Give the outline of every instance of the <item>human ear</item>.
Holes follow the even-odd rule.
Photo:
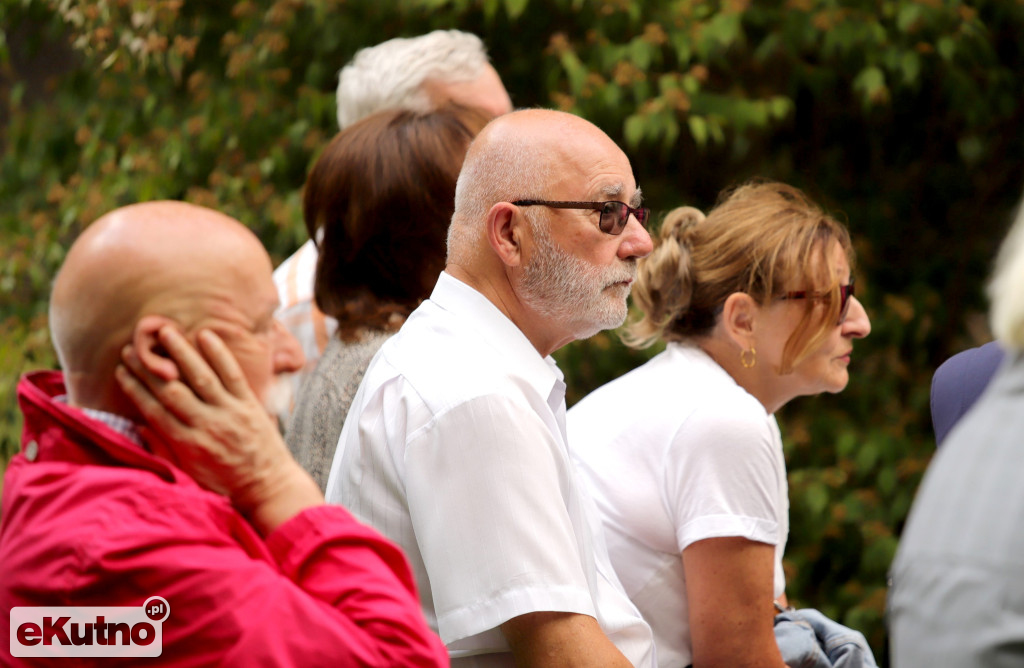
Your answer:
[[[174,321],[164,316],[156,315],[148,315],[143,317],[136,323],[132,336],[132,345],[130,353],[136,357],[142,364],[144,368],[165,381],[178,380],[180,371],[163,346],[159,339],[159,333],[162,327],[171,326],[180,329]]]
[[[755,325],[760,309],[756,301],[748,293],[737,292],[730,295],[726,300],[723,306],[722,321],[725,330],[730,339],[736,343],[742,351],[752,347],[754,340]]]
[[[487,214],[486,225],[489,244],[505,265],[512,267],[521,265],[522,258],[521,238],[524,220],[516,206],[506,202],[499,202],[493,206]]]

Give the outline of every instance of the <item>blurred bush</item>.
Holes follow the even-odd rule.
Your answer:
[[[333,98],[337,70],[359,47],[436,28],[458,27],[481,35],[517,106],[548,106],[572,111],[593,120],[626,148],[650,205],[660,214],[683,203],[709,209],[719,189],[757,174],[792,182],[848,221],[859,253],[858,286],[875,331],[855,349],[851,386],[841,395],[799,399],[779,412],[790,469],[792,527],[787,559],[790,597],[865,631],[879,655],[884,655],[884,580],[910,501],[933,449],[927,404],[931,370],[950,354],[987,339],[981,288],[1024,181],[1024,52],[1024,4],[1019,0],[846,0],[674,0],[271,0],[207,3],[166,0],[3,0],[0,4],[0,203],[0,462],[15,452],[20,428],[13,387],[24,369],[57,366],[45,329],[48,285],[74,236],[102,213],[130,202],[161,198],[183,199],[221,209],[253,227],[279,262],[305,239],[298,202],[306,170],[336,129]],[[565,347],[557,356],[566,372],[571,402],[651,355],[627,350],[610,333]]]

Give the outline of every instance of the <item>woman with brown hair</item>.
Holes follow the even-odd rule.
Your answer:
[[[776,182],[752,182],[725,193],[707,217],[689,206],[674,210],[665,218],[654,251],[641,262],[633,299],[644,315],[626,329],[625,341],[638,348],[665,340],[667,349],[642,366],[595,391],[568,412],[568,434],[575,461],[590,486],[604,521],[610,556],[625,589],[654,630],[660,666],[784,666],[773,630],[773,602],[785,605],[782,557],[788,533],[788,491],[781,439],[774,413],[794,397],[842,390],[847,384],[853,341],[870,333],[869,317],[854,295],[852,246],[846,229],[795,188]]]
[[[454,208],[455,186],[469,143],[491,118],[479,110],[452,105],[433,112],[385,111],[373,115],[341,131],[324,150],[306,181],[303,204],[305,224],[319,251],[314,289],[317,306],[324,314],[337,320],[338,329],[312,374],[299,393],[294,412],[285,439],[296,458],[324,490],[346,414],[368,364],[382,343],[401,326],[405,318],[429,293],[445,264],[447,231]]]

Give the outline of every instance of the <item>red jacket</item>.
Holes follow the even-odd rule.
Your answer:
[[[169,602],[170,616],[163,622],[161,659],[136,659],[145,665],[330,666],[448,666],[447,650],[424,621],[407,561],[398,548],[337,505],[305,510],[263,539],[222,496],[204,490],[180,470],[78,410],[52,399],[65,391],[58,372],[37,372],[22,378],[17,392],[25,421],[21,452],[12,459],[4,480],[0,536],[0,664],[32,662],[11,657],[10,619],[13,606],[141,606],[150,596],[161,596]],[[80,662],[101,665],[110,659],[88,659]],[[63,658],[56,665],[83,665]]]

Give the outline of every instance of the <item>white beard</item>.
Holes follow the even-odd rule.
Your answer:
[[[287,426],[285,423],[292,407],[294,392],[291,374],[278,374],[273,382],[265,392],[262,401],[265,410],[274,418],[282,431]]]
[[[573,255],[554,243],[545,224],[530,221],[536,246],[535,253],[530,262],[522,268],[521,299],[533,310],[540,315],[569,325],[576,340],[587,338],[602,330],[616,328],[624,322],[627,314],[627,300],[630,289],[628,285],[615,285],[636,278],[636,260],[619,260],[609,267],[599,267]]]

